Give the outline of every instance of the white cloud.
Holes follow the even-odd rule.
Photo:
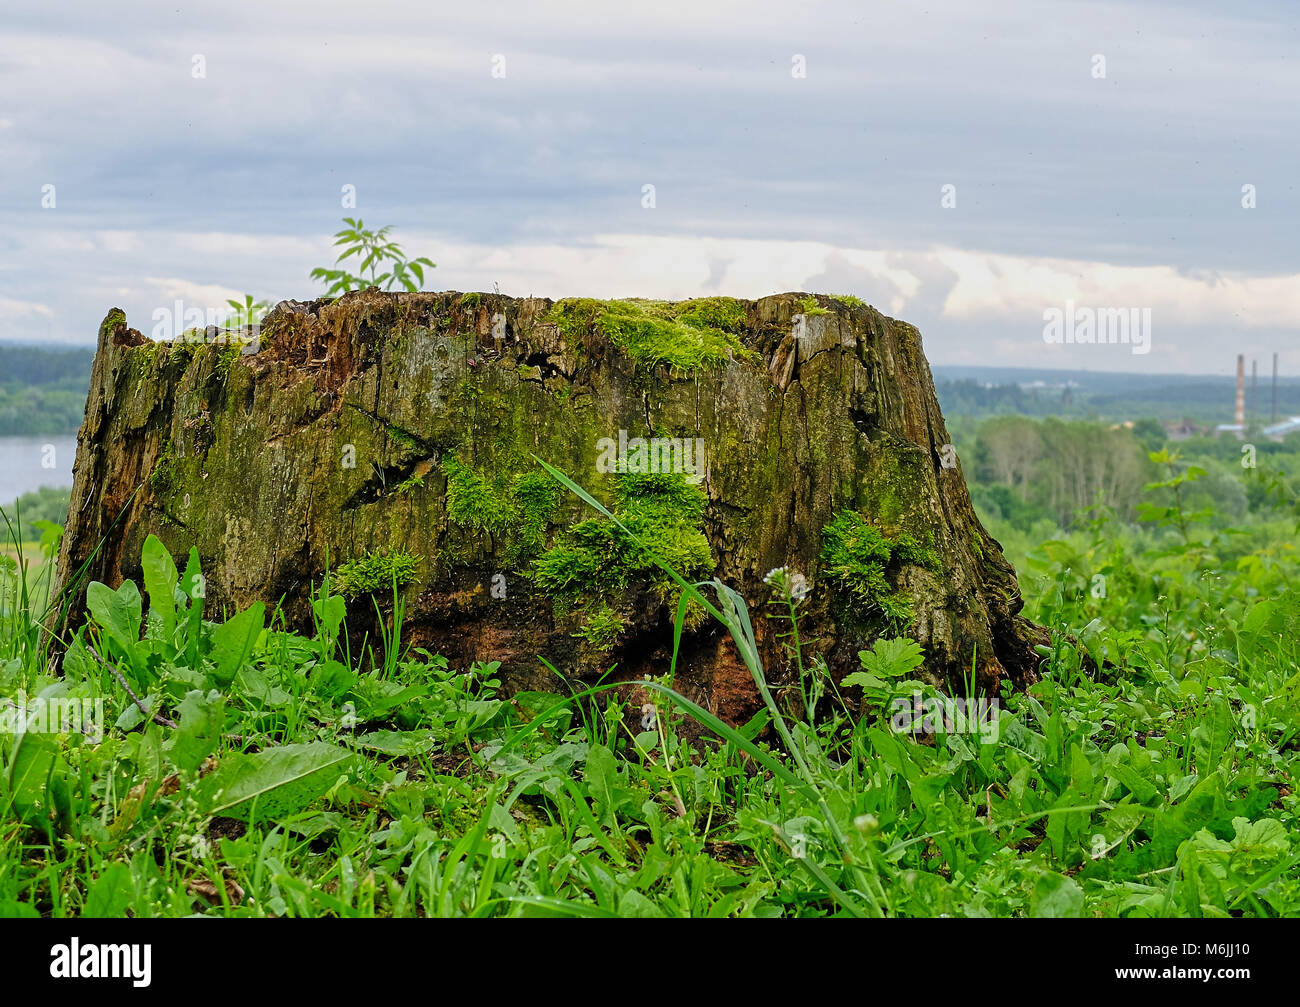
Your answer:
[[[155,298],[155,308],[162,307],[170,310],[177,299],[183,301],[186,308],[219,309],[225,310],[227,299],[242,300],[244,294],[236,288],[220,285],[201,283],[182,278],[163,278],[147,277],[142,282],[151,289]],[[151,295],[145,294],[146,299]]]
[[[1205,270],[1190,272],[1167,265],[1121,265],[1099,261],[1010,255],[945,246],[902,253],[883,248],[846,247],[825,242],[601,232],[582,242],[464,242],[433,232],[413,231],[399,235],[409,255],[428,254],[440,265],[427,276],[429,288],[490,291],[496,283],[507,295],[684,298],[721,294],[749,298],[793,290],[858,295],[885,313],[920,324],[933,361],[980,363],[1035,362],[1046,366],[1061,353],[1040,344],[1043,310],[1072,301],[1080,307],[1151,307],[1156,350],[1148,364],[1161,363],[1166,369],[1205,370],[1225,334],[1256,341],[1262,353],[1282,332],[1300,336],[1300,276]],[[312,266],[331,262],[335,251],[327,237],[305,238],[296,235],[181,231],[79,232],[50,231],[21,243],[14,261],[58,255],[72,275],[91,270],[109,254],[120,256],[113,273],[78,288],[76,305],[49,306],[52,294],[40,290],[40,300],[0,299],[0,325],[13,338],[25,329],[42,336],[52,320],[66,337],[93,333],[108,306],[119,304],[138,328],[148,323],[153,311],[182,299],[187,307],[223,308],[228,298],[308,299],[321,291],[306,275]],[[172,271],[135,274],[141,262],[170,265]],[[49,290],[67,297],[61,285]]]
[[[1170,266],[1124,266],[1107,263],[1059,259],[1037,259],[948,249],[936,251],[935,257],[954,270],[959,278],[944,306],[943,317],[957,320],[1038,317],[1047,308],[1060,306],[1067,300],[1090,307],[1150,307],[1158,325],[1221,325],[1234,328],[1276,327],[1294,329],[1300,326],[1300,274],[1264,276],[1216,271],[1182,272]]]
[[[1070,301],[1087,306],[1150,307],[1162,324],[1300,328],[1300,275],[1262,276],[1221,272],[1184,273],[1170,266],[1125,266],[1102,262],[1010,256],[945,247],[902,255],[886,249],[843,248],[824,243],[604,233],[581,247],[555,244],[500,247],[439,241],[428,235],[412,240],[412,247],[438,243],[444,265],[434,276],[435,285],[489,290],[494,279],[504,291],[549,296],[643,296],[681,298],[720,293],[751,298],[806,287],[809,280],[835,266],[837,276],[856,279],[853,288],[817,292],[850,293],[891,290],[890,301],[875,305],[881,310],[906,317],[923,293],[927,273],[957,278],[941,301],[943,319],[957,322],[1040,318],[1044,309]],[[710,282],[715,262],[727,263],[720,282]]]
[[[22,318],[37,315],[47,319],[54,317],[54,311],[49,305],[0,296],[0,327],[3,327],[3,320]]]

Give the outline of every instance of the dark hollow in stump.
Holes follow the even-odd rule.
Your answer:
[[[823,653],[836,680],[859,666],[856,654],[879,636],[910,635],[925,648],[924,677],[960,689],[974,663],[982,689],[1032,681],[1046,632],[1023,618],[1015,572],[978,521],[940,412],[918,330],[849,298],[784,294],[748,301],[717,297],[682,302],[516,299],[492,294],[385,293],[372,289],[331,301],[283,302],[239,341],[148,340],[115,308],[102,324],[57,574],[62,586],[92,553],[86,578],[73,585],[69,627],[82,622],[85,579],[141,581],[140,546],[154,532],[182,563],[192,545],[201,556],[210,619],[260,601],[282,605],[290,627],[311,629],[310,595],[330,568],[335,590],[348,596],[348,631],[375,639],[376,605],[389,618],[395,581],[405,605],[404,642],[446,655],[456,666],[497,660],[506,689],[558,687],[539,656],[570,678],[661,676],[668,668],[678,592],[643,550],[541,469],[537,457],[568,473],[691,581],[716,576],[744,595],[772,682],[790,685],[793,664],[779,635],[788,625],[763,617],[774,591],[764,577],[777,567],[806,578],[801,633],[808,654]],[[675,685],[729,722],[741,722],[758,709],[758,694],[726,630],[689,610]]]

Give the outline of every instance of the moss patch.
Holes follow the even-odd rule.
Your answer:
[[[702,490],[679,474],[663,474],[623,474],[615,477],[615,501],[611,510],[627,531],[603,517],[585,520],[573,526],[564,537],[535,561],[530,575],[540,589],[554,599],[561,611],[583,600],[604,604],[624,589],[637,584],[647,584],[665,601],[676,591],[676,584],[654,560],[656,555],[687,579],[710,573],[715,563],[702,527],[706,499]]]
[[[841,510],[823,530],[821,558],[823,565],[822,576],[834,586],[839,597],[852,614],[862,619],[881,616],[894,627],[911,621],[911,602],[907,595],[892,588],[891,580],[903,565],[918,565],[936,572],[941,568],[935,550],[919,543],[910,534],[888,537],[856,510]]]
[[[127,322],[125,312],[121,309],[117,308],[113,308],[107,314],[101,325],[99,334],[101,340],[112,333],[120,326],[125,326]]]
[[[461,462],[452,455],[442,462],[442,469],[447,478],[447,512],[450,519],[457,524],[495,534],[502,534],[509,530],[517,519],[517,509],[502,474],[491,480]]]
[[[542,320],[557,325],[568,338],[576,338],[593,330],[601,333],[642,367],[649,368],[666,365],[675,370],[690,373],[721,365],[733,357],[748,359],[754,354],[744,346],[739,337],[745,326],[746,310],[743,302],[722,296],[674,303],[642,300],[610,301],[577,298],[558,301]]]
[[[229,377],[229,373],[236,359],[240,356],[241,350],[240,346],[236,345],[224,346],[218,353],[217,364],[217,369],[224,380]]]
[[[339,591],[345,595],[354,597],[358,595],[380,593],[402,587],[413,582],[420,558],[398,550],[369,552],[360,558],[340,565],[334,573],[335,584]]]
[[[802,313],[809,317],[828,314],[830,310],[820,307],[814,294],[804,298],[799,302]]]
[[[545,472],[535,471],[524,474],[516,481],[513,491],[519,512],[518,528],[521,544],[531,554],[537,552],[545,545],[546,529],[560,501],[560,487]]]
[[[398,494],[405,495],[413,492],[415,488],[422,488],[424,484],[423,474],[417,473],[411,473],[413,474],[398,484],[395,491]]]
[[[544,546],[547,527],[559,502],[560,487],[542,471],[534,471],[512,476],[501,472],[490,478],[463,463],[452,455],[443,460],[442,469],[447,478],[447,511],[449,519],[456,524],[504,538],[506,542],[505,557],[511,564],[537,554]]]
[[[393,424],[386,424],[386,430],[389,438],[399,444],[408,451],[420,451],[423,447],[419,441],[409,432]]]
[[[607,603],[596,603],[588,612],[579,631],[572,635],[586,640],[600,650],[606,650],[612,647],[625,627],[625,622]]]
[[[171,484],[174,477],[175,461],[173,443],[168,439],[164,444],[162,450],[149,478],[150,487],[157,493],[164,492]]]

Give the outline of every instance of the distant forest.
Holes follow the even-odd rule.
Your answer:
[[[76,434],[83,418],[94,350],[87,348],[49,348],[0,344],[0,436],[50,436]]]
[[[987,375],[972,376],[973,368],[947,368],[936,365],[933,369],[938,400],[946,417],[982,418],[1011,415],[1105,420],[1116,422],[1146,418],[1167,421],[1190,419],[1204,425],[1232,422],[1236,387],[1233,377],[1111,374],[1092,372],[1020,371],[1010,372],[989,368]],[[1269,424],[1273,411],[1271,376],[1261,375],[1254,389],[1248,374],[1246,386],[1247,415],[1261,425]],[[1279,420],[1300,414],[1300,379],[1279,378],[1276,411]]]

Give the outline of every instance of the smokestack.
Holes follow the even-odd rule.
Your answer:
[[[1252,358],[1251,379],[1250,404],[1249,414],[1251,427],[1253,428],[1256,422],[1258,405],[1257,386],[1257,360]]]
[[[1273,356],[1272,385],[1272,402],[1270,423],[1276,423],[1277,419],[1277,388],[1278,366],[1278,353],[1274,351]]]
[[[1245,417],[1244,364],[1244,355],[1239,354],[1237,358],[1236,389],[1234,421],[1238,426],[1244,429]]]

